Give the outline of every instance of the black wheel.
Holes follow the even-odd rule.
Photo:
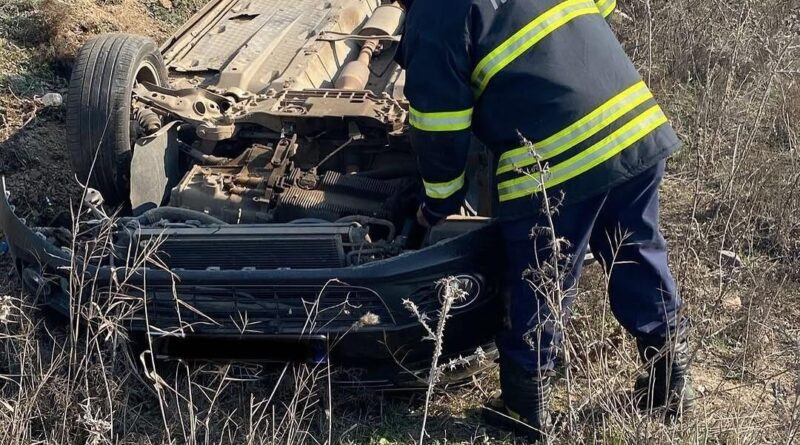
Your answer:
[[[71,77],[67,101],[67,142],[73,167],[80,180],[99,190],[107,203],[114,205],[126,203],[129,193],[129,172],[133,141],[137,139],[136,126],[132,125],[131,101],[132,89],[137,82],[148,82],[163,86],[167,84],[167,71],[156,43],[151,39],[141,36],[125,34],[107,34],[91,39],[79,51]]]

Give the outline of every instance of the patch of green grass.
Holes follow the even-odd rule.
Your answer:
[[[144,0],[143,3],[155,19],[162,23],[165,29],[172,31],[179,27],[198,10],[206,4],[209,0],[171,0],[172,8],[167,8],[158,0]]]
[[[40,10],[41,0],[4,0],[0,5],[0,37],[4,37],[18,46],[28,47],[32,47],[48,41],[50,37],[50,28]]]
[[[27,96],[33,94],[39,94],[43,91],[63,83],[63,79],[59,78],[46,57],[36,57],[35,52],[25,48],[16,47],[4,38],[0,36],[0,89],[12,91],[17,96]]]

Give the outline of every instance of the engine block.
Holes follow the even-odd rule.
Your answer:
[[[222,165],[194,165],[171,192],[170,205],[205,212],[232,224],[247,224],[277,222],[290,222],[301,219],[315,219],[333,222],[343,217],[356,215],[394,220],[404,211],[415,194],[419,181],[414,178],[378,179],[351,174],[342,174],[333,170],[318,174],[313,168],[304,170],[293,165],[292,158],[296,151],[294,141],[282,140],[274,148],[258,145],[250,148],[235,160]]]

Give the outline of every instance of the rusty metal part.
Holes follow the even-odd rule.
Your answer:
[[[237,138],[240,129],[250,132],[268,130],[279,135],[286,131],[307,135],[317,131],[344,132],[351,121],[366,129],[380,129],[384,134],[402,131],[406,115],[405,106],[384,93],[393,91],[400,70],[388,52],[381,54],[379,39],[399,32],[403,18],[402,10],[395,5],[382,5],[382,0],[333,0],[321,3],[316,0],[215,0],[178,32],[163,49],[171,71],[177,79],[173,85],[199,85],[191,88],[170,89],[141,82],[133,92],[136,103],[149,108],[162,117],[181,120],[194,126],[201,141],[197,148],[204,154],[212,154],[219,141]],[[357,33],[368,39],[363,45],[352,41],[326,42],[318,38],[322,32]],[[350,96],[327,90],[336,86],[352,91],[369,89],[373,94]],[[182,74],[196,73],[198,79],[188,82]],[[370,61],[380,73],[370,73]],[[300,2],[285,8],[285,2]]]
[[[239,157],[226,165],[202,166],[194,166],[171,192],[170,205],[206,212],[231,223],[253,223],[268,222],[272,218],[269,211],[273,199],[274,189],[280,179],[286,176],[290,158],[296,147],[296,138],[280,140],[275,149],[257,144],[247,150]]]
[[[374,40],[369,40],[364,43],[357,59],[348,63],[341,72],[335,84],[336,88],[351,90],[361,90],[365,89],[370,77],[370,70],[369,65],[373,55],[378,45],[378,41]]]
[[[241,167],[212,166],[214,167],[195,166],[186,174],[181,182],[171,191],[170,205],[205,212],[231,223],[260,222],[268,222],[266,203],[253,199],[255,196],[245,196],[241,193],[235,193],[242,190],[233,185],[232,179],[241,171]]]
[[[196,126],[196,132],[199,138],[209,141],[219,141],[229,139],[234,135],[235,127],[232,118],[236,103],[231,99],[200,88],[192,88],[176,90],[141,81],[135,88],[133,94],[136,102],[158,110],[162,113],[171,115]],[[140,107],[140,113],[156,114],[154,110]],[[147,125],[152,125],[151,118],[148,117]]]
[[[210,155],[204,153],[197,149],[198,148],[190,147],[184,152],[193,158],[197,161],[204,165],[223,165],[229,163],[232,159]]]
[[[149,108],[138,108],[136,116],[139,125],[145,132],[145,134],[149,135],[154,133],[160,129],[162,125],[160,116],[151,109]]]
[[[229,97],[216,94],[201,88],[193,88],[176,90],[143,82],[134,89],[134,99],[158,112],[195,125],[198,137],[206,141],[215,142],[233,138],[239,124],[254,124],[276,133],[280,133],[290,126],[302,135],[338,127],[345,131],[349,129],[349,122],[355,121],[359,127],[381,129],[385,132],[393,132],[403,128],[407,112],[401,104],[387,95],[378,96],[368,91],[321,90],[285,91],[237,102]],[[210,154],[208,150],[202,149],[203,153]]]
[[[333,221],[345,215],[362,213],[384,217],[389,217],[388,212],[382,201],[354,195],[349,195],[321,190],[309,190],[292,186],[279,196],[274,216],[280,221],[288,222],[297,219],[310,217]]]
[[[378,96],[368,91],[316,90],[284,91],[273,97],[256,103],[245,112],[234,119],[237,124],[256,124],[278,133],[288,125],[292,126],[294,132],[302,135],[313,134],[339,127],[343,131],[348,131],[349,122],[355,122],[362,131],[370,129],[380,129],[385,132],[400,130],[404,127],[407,111],[396,101],[387,95]]]
[[[179,117],[185,121],[197,124],[221,119],[233,107],[234,102],[230,99],[201,88],[173,89],[156,85],[148,82],[139,82],[133,90],[133,97],[134,101],[162,110]]]
[[[253,145],[238,157],[223,165],[194,166],[172,190],[170,198],[170,205],[208,213],[230,223],[288,222],[300,218],[320,218],[333,221],[348,215],[361,215],[394,219],[401,206],[399,197],[408,195],[411,186],[416,187],[416,180],[407,178],[381,180],[342,174],[331,170],[319,175],[314,168],[298,168],[295,157],[298,150],[297,136],[285,138],[273,146]]]
[[[357,59],[350,62],[342,69],[335,84],[336,88],[351,90],[362,90],[366,88],[371,74],[370,65],[373,57],[380,47],[380,42],[377,38],[364,41]],[[376,9],[359,32],[358,35],[364,37],[381,37],[397,35],[402,27],[404,16],[403,9],[394,4],[380,6]]]
[[[404,10],[395,3],[378,6],[358,34],[362,36],[395,36],[399,34],[404,20]]]
[[[235,131],[235,126],[232,124],[218,124],[207,122],[203,122],[197,126],[196,133],[199,138],[209,141],[220,141],[232,138]]]
[[[336,42],[345,40],[356,41],[360,41],[377,40],[383,42],[400,42],[400,33],[404,19],[404,10],[395,3],[380,6],[373,11],[368,20],[357,34],[352,34],[334,31],[323,31],[317,39],[319,41]]]
[[[288,89],[333,88],[338,73],[347,62],[357,57],[360,47],[347,40],[329,41],[323,37],[328,32],[335,32],[339,34],[351,34],[363,24],[380,2],[375,0],[363,0],[359,1],[345,0],[332,1],[332,13],[329,21],[325,26],[321,27],[316,35],[309,37],[310,41],[303,48],[281,74],[270,83],[269,87],[277,90]]]
[[[317,41],[328,42],[354,41],[361,42],[372,40],[376,40],[383,43],[384,42],[396,43],[402,40],[402,36],[383,36],[367,37],[356,34],[341,33],[332,31],[325,31],[316,39]]]

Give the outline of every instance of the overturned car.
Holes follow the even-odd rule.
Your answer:
[[[377,0],[212,0],[159,48],[148,38],[122,34],[103,35],[88,42],[77,56],[67,100],[68,147],[78,179],[89,182],[83,205],[89,218],[69,228],[30,228],[16,215],[4,183],[0,197],[0,221],[25,286],[39,294],[45,304],[67,315],[85,298],[111,297],[124,281],[126,295],[141,303],[127,315],[132,335],[149,334],[155,355],[200,360],[292,361],[329,361],[348,370],[341,379],[380,386],[414,385],[424,378],[434,349],[418,316],[425,313],[435,324],[446,291],[443,279],[458,290],[445,331],[443,359],[493,355],[492,339],[500,319],[496,227],[492,224],[488,161],[478,149],[468,163],[469,191],[461,213],[426,231],[414,220],[422,191],[407,133],[407,103],[403,95],[404,73],[393,60],[404,17],[400,7]],[[455,382],[488,365],[490,360],[463,360],[450,378]],[[94,284],[87,289],[74,286],[77,262]],[[97,250],[100,236],[109,240]],[[94,244],[91,256],[84,245]]]

